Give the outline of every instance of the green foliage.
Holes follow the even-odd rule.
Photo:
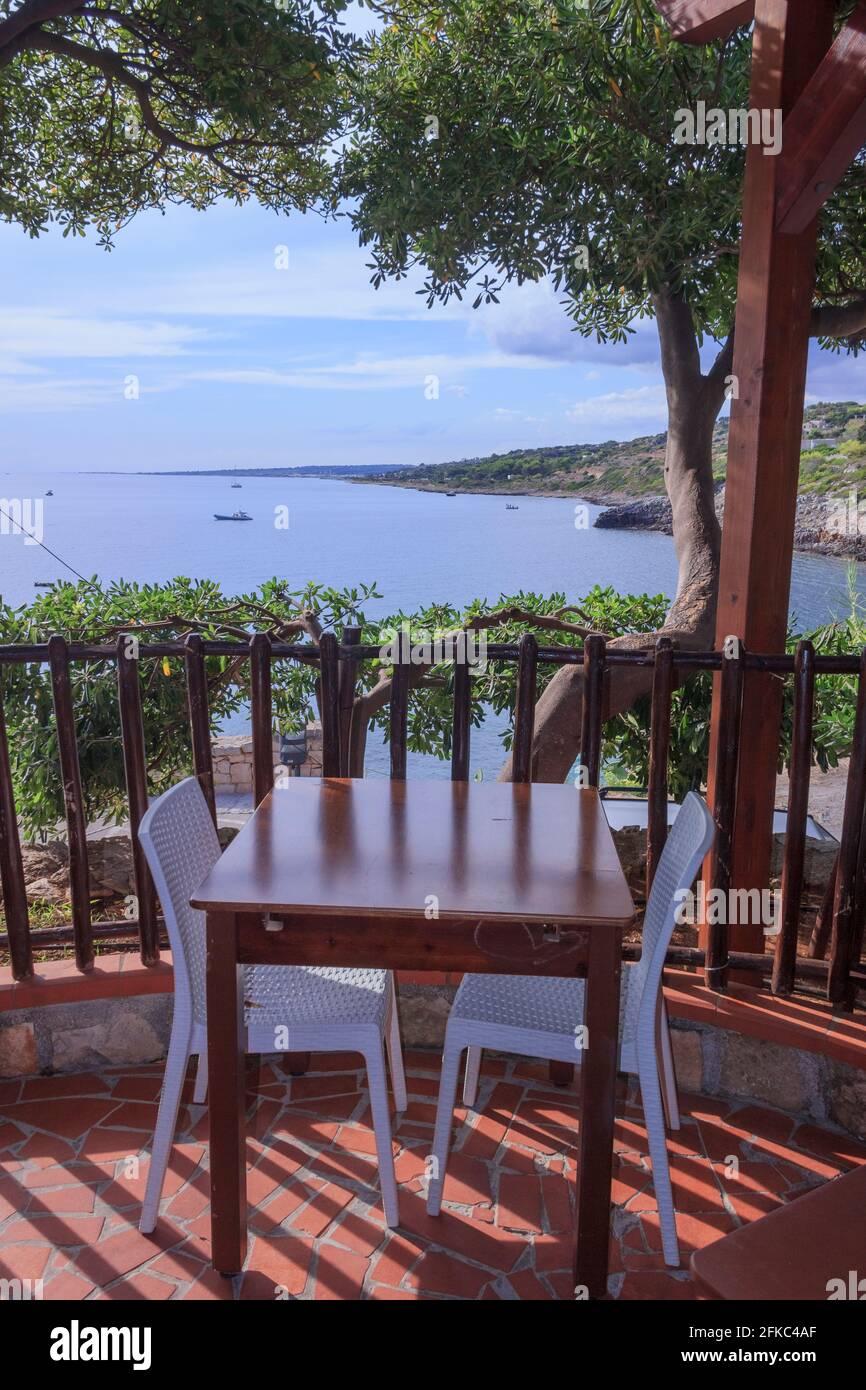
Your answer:
[[[722,45],[690,46],[672,42],[656,11],[641,0],[466,0],[445,6],[424,0],[394,0],[391,25],[375,41],[353,90],[358,126],[342,161],[342,190],[356,200],[350,213],[363,243],[371,246],[374,284],[423,265],[427,303],[461,296],[474,281],[477,303],[495,301],[503,284],[552,277],[580,334],[621,341],[641,315],[653,314],[653,293],[664,288],[686,295],[699,333],[724,340],[733,324],[745,149],[738,144],[682,145],[672,142],[677,110],[694,109],[698,100],[725,110],[748,107],[752,32],[745,26]],[[822,215],[817,299],[844,302],[862,284],[863,162],[847,174]],[[439,123],[434,138],[429,138],[431,117]]]
[[[136,211],[180,202],[202,210],[224,196],[241,203],[251,196],[276,211],[308,207],[329,195],[331,176],[327,147],[339,130],[344,106],[342,69],[352,61],[359,45],[338,22],[348,0],[124,0],[115,5],[100,0],[44,21],[34,20],[18,37],[4,43],[4,26],[16,18],[16,0],[0,0],[0,214],[36,237],[55,221],[65,234],[82,234],[94,224],[104,245]]]
[[[207,638],[246,640],[253,631],[266,631],[280,641],[306,640],[303,628],[340,631],[346,623],[359,625],[364,644],[382,645],[405,624],[413,642],[454,631],[474,617],[504,609],[555,616],[614,635],[661,627],[667,603],[663,595],[624,595],[597,586],[575,606],[562,594],[544,595],[528,592],[477,600],[462,610],[443,603],[373,621],[364,606],[381,598],[373,584],[341,591],[314,585],[292,592],[275,579],[246,594],[227,598],[215,583],[179,578],[161,585],[81,583],[56,585],[23,609],[0,608],[0,643],[35,643],[59,631],[70,640],[102,645],[134,632],[142,643],[183,639],[192,630]],[[50,681],[46,665],[4,665],[3,695],[18,810],[28,836],[51,834],[64,815]],[[125,808],[115,661],[73,662],[73,698],[87,819],[124,817]],[[183,659],[142,657],[140,662],[146,758],[152,795],[192,770]],[[704,674],[689,680],[674,693],[669,786],[676,799],[705,780],[709,737],[710,678]],[[445,662],[435,665],[409,702],[408,747],[415,752],[450,758],[454,666]],[[857,680],[837,677],[818,680],[813,757],[822,768],[833,767],[851,746]],[[645,699],[604,727],[604,755],[607,781],[646,785],[649,753],[649,700]],[[285,660],[273,662],[274,729],[297,732],[316,712],[316,668]],[[245,714],[250,677],[246,660],[209,657],[206,662],[212,733]],[[502,722],[503,751],[510,747],[515,695],[515,665],[490,661],[473,681],[471,719],[476,728],[490,712]],[[866,645],[866,623],[853,600],[851,617],[811,635],[819,652],[846,652]],[[581,645],[579,633],[542,631],[527,621],[508,618],[486,629],[488,642],[515,643],[523,631],[534,629],[544,643]],[[389,669],[385,659],[360,666],[358,691],[367,693]],[[782,759],[788,758],[791,728],[791,682],[786,683]],[[387,705],[370,722],[388,737]],[[539,665],[539,694],[556,668]]]

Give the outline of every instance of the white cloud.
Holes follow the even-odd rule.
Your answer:
[[[298,389],[333,390],[352,390],[424,388],[427,377],[437,377],[445,390],[453,389],[447,384],[447,377],[480,371],[523,370],[549,370],[549,363],[542,359],[512,356],[499,352],[489,352],[474,355],[434,354],[391,358],[362,354],[353,361],[319,366],[302,365],[286,370],[271,368],[214,368],[188,373],[187,380],[214,381],[245,386],[267,386]],[[453,388],[458,395],[467,393],[463,382],[457,382]]]
[[[661,430],[666,427],[666,398],[663,384],[603,394],[578,401],[566,413],[568,419],[576,422],[630,424],[641,424]]]
[[[205,330],[156,320],[145,322],[105,317],[82,317],[53,312],[11,308],[3,311],[0,317],[0,352],[19,357],[56,358],[100,358],[174,356],[183,354],[209,336]]]

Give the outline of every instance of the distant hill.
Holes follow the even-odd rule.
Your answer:
[[[436,465],[365,472],[364,481],[395,484],[428,490],[527,494],[573,495],[602,502],[664,495],[663,469],[666,433],[621,442],[612,440],[597,444],[575,444],[519,450]],[[800,492],[826,492],[866,484],[866,406],[853,402],[811,405],[804,414],[804,449],[801,457]],[[728,420],[717,421],[714,437],[714,474],[720,483],[725,478]]]
[[[294,476],[317,477],[353,477],[374,474],[378,475],[394,471],[402,471],[403,465],[346,464],[317,466],[312,465],[294,467],[211,469],[139,470],[147,476],[216,476],[236,478],[249,477],[290,477]]]

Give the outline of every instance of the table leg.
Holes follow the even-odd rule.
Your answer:
[[[584,1022],[587,1032],[581,1067],[581,1099],[577,1177],[577,1230],[575,1260],[575,1286],[593,1299],[605,1296],[607,1285],[615,1099],[618,1051],[619,997],[621,966],[621,930],[607,925],[591,928]]]
[[[549,1069],[549,1079],[553,1085],[563,1087],[567,1087],[572,1084],[574,1077],[574,1065],[556,1060],[551,1060],[548,1065]]]
[[[215,1270],[229,1276],[241,1270],[247,1253],[245,1131],[245,1049],[242,982],[244,973],[237,963],[237,919],[233,913],[207,913],[207,962],[206,967],[208,1034],[211,1215],[212,1259]]]

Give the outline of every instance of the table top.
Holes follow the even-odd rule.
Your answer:
[[[568,785],[295,778],[277,787],[266,797],[191,898],[193,907],[210,910],[388,917],[432,916],[434,904],[439,918],[496,918],[502,921],[625,926],[633,920],[634,907],[597,791]]]

